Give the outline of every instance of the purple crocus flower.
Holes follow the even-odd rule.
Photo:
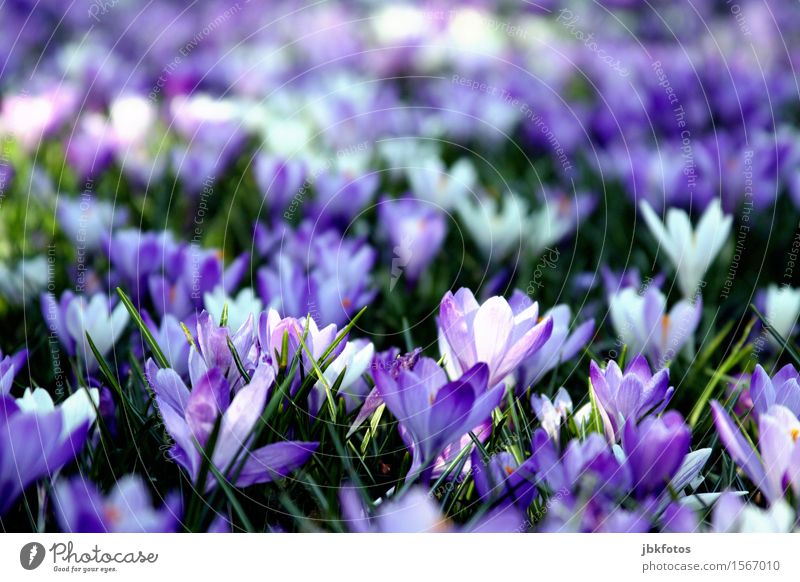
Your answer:
[[[438,323],[440,349],[444,357],[448,372],[454,379],[480,362],[486,363],[490,374],[488,382],[491,387],[502,381],[525,360],[530,357],[546,343],[552,334],[553,319],[548,317],[540,321],[538,314],[538,304],[534,302],[528,306],[518,303],[511,304],[501,297],[492,297],[480,305],[469,289],[463,288],[454,293],[448,292],[441,301]]]
[[[675,390],[669,384],[669,370],[665,368],[653,374],[645,358],[639,354],[632,359],[623,373],[615,361],[609,361],[605,369],[601,369],[596,362],[590,361],[590,378],[604,424],[607,436],[611,442],[618,441],[622,436],[622,429],[628,419],[637,422],[648,414],[659,414],[669,402]]]
[[[663,491],[677,473],[689,451],[691,439],[691,431],[677,411],[669,411],[661,417],[647,417],[638,425],[631,419],[627,420],[623,430],[622,447],[626,457],[626,464],[631,468],[632,484],[640,498]]]
[[[306,179],[307,169],[303,161],[285,160],[272,156],[262,154],[256,157],[253,168],[256,183],[264,197],[272,216],[276,218],[282,214],[293,197],[299,193]]]
[[[412,285],[438,254],[447,232],[447,227],[444,214],[432,204],[413,198],[402,198],[398,199],[383,199],[378,207],[378,216],[381,227],[387,235],[389,243],[392,248],[391,283],[392,289],[403,274]]]
[[[502,384],[489,389],[487,384],[489,373],[486,364],[477,364],[456,380],[449,382],[443,369],[431,358],[420,358],[412,369],[400,367],[390,371],[377,367],[374,371],[376,387],[387,407],[400,422],[401,436],[412,453],[411,475],[428,468],[445,447],[457,441],[476,427],[489,420],[492,412],[501,402],[505,388]]]
[[[187,377],[189,369],[190,344],[178,319],[169,314],[165,314],[158,326],[146,312],[142,312],[142,317],[165,357],[171,369],[175,370],[181,377]]]
[[[771,505],[783,499],[785,487],[790,484],[797,495],[800,491],[800,422],[790,409],[778,404],[772,405],[767,411],[759,414],[758,423],[759,432],[758,447],[760,455],[754,450],[722,405],[716,401],[711,401],[712,413],[719,437],[729,454],[756,487],[760,489]]]
[[[420,487],[413,487],[398,499],[393,498],[382,504],[374,512],[370,512],[360,498],[358,491],[353,486],[344,486],[340,491],[340,502],[343,520],[353,533],[456,533],[461,532],[484,533],[517,533],[524,519],[519,512],[510,507],[501,508],[491,511],[474,523],[461,527],[457,527],[445,517],[435,500],[426,490]]]
[[[471,468],[476,490],[481,501],[496,503],[500,506],[515,506],[522,511],[526,510],[537,496],[534,470],[535,462],[531,459],[519,464],[512,454],[504,451],[494,455],[484,462],[478,450],[474,449],[472,453]]]
[[[53,475],[63,466],[72,460],[83,448],[93,416],[85,413],[86,407],[81,405],[83,393],[76,393],[65,401],[64,405],[56,407],[43,389],[36,389],[17,401],[5,395],[0,395],[0,515],[4,514],[29,485],[42,478]]]
[[[251,382],[240,389],[231,401],[229,384],[218,368],[212,368],[194,383],[191,393],[173,370],[158,370],[153,373],[153,367],[149,366],[149,381],[156,394],[156,400],[166,428],[175,443],[171,450],[172,458],[187,471],[193,480],[197,479],[203,456],[200,448],[205,447],[218,417],[222,416],[220,429],[212,455],[212,461],[219,471],[239,487],[281,479],[307,462],[318,447],[316,442],[287,441],[268,445],[255,449],[251,448],[254,428],[264,408],[268,394],[274,383],[275,375],[271,366],[260,366],[253,375]],[[206,486],[211,490],[215,483],[212,478]],[[236,475],[240,462],[242,470]]]
[[[565,305],[558,305],[544,313],[544,318],[552,319],[552,332],[550,336],[539,349],[523,361],[517,373],[518,379],[517,390],[521,391],[530,386],[536,385],[546,374],[554,369],[561,363],[569,361],[590,342],[595,330],[594,320],[590,319],[571,329],[572,313],[570,308]],[[519,290],[515,290],[509,303],[515,313],[522,312],[532,306],[533,302],[528,295]]]
[[[117,481],[112,491],[106,496],[101,495],[93,483],[78,477],[68,480],[62,480],[56,486],[53,499],[58,520],[61,531],[73,533],[168,533],[176,531],[179,524],[180,502],[176,494],[168,496],[164,508],[154,509],[151,504],[150,495],[141,477],[133,475],[126,475]]]
[[[756,413],[761,414],[765,413],[774,405],[781,405],[787,408],[796,416],[800,416],[800,375],[793,365],[789,364],[781,368],[771,379],[761,365],[757,365],[751,377],[749,392]]]
[[[310,213],[313,218],[323,226],[339,226],[346,227],[373,198],[379,185],[380,177],[379,173],[372,173],[356,176],[345,172],[340,174],[327,174],[318,177],[315,182],[316,197],[311,206]]]
[[[24,349],[12,355],[4,355],[2,349],[0,349],[0,395],[5,395],[9,393],[13,385],[14,378],[22,369],[27,359],[28,354],[28,350]]]

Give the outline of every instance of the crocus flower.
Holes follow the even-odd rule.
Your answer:
[[[566,421],[568,414],[572,413],[573,405],[572,400],[564,387],[560,387],[552,401],[545,395],[533,394],[531,397],[531,404],[534,412],[542,427],[553,440],[558,441],[560,430],[562,423]]]
[[[96,250],[107,237],[113,227],[122,225],[126,221],[127,214],[124,208],[120,209],[111,203],[103,200],[99,200],[91,193],[85,193],[78,198],[59,197],[58,212],[59,225],[69,238],[71,243],[78,249]]]
[[[793,337],[800,313],[800,289],[795,289],[786,285],[779,286],[771,285],[766,290],[764,301],[764,315],[768,323],[785,341]],[[774,346],[782,348],[776,338],[769,334],[769,339]]]
[[[168,313],[162,317],[160,325],[156,326],[152,319],[146,312],[141,312],[142,318],[165,357],[170,367],[183,377],[187,376],[189,368],[189,358],[191,345],[178,319]]]
[[[252,289],[248,287],[239,291],[235,298],[228,296],[224,289],[220,286],[211,293],[204,293],[204,307],[210,314],[214,321],[220,321],[225,306],[227,305],[227,325],[233,330],[238,330],[247,320],[251,316],[255,319],[262,310],[263,304],[255,295]]]
[[[634,487],[640,498],[649,494],[662,492],[676,474],[688,452],[691,439],[691,431],[677,411],[669,411],[661,417],[647,417],[638,425],[630,419],[625,423],[622,439],[622,448],[625,453],[627,464],[630,468]]]
[[[692,298],[697,294],[707,271],[729,236],[732,224],[732,217],[723,213],[719,200],[715,199],[707,207],[694,230],[688,215],[684,210],[671,207],[667,213],[666,222],[662,222],[648,203],[644,200],[640,207],[645,221],[663,251],[672,263],[678,273],[678,283],[685,298]]]
[[[463,288],[454,293],[448,292],[441,301],[438,323],[440,347],[450,378],[456,378],[479,362],[487,363],[490,372],[489,385],[494,386],[540,349],[551,336],[553,327],[553,320],[550,316],[540,321],[538,315],[538,304],[534,302],[527,306],[516,302],[511,304],[499,296],[490,298],[481,305],[477,301],[470,290]]]
[[[544,318],[552,319],[553,324],[551,336],[537,351],[523,361],[517,373],[518,382],[517,387],[518,391],[537,384],[546,374],[561,364],[569,361],[588,344],[594,334],[595,328],[594,319],[587,320],[571,329],[572,314],[569,306],[561,304],[556,306],[545,313]],[[525,293],[515,290],[509,302],[515,312],[521,311],[534,303]]]
[[[684,299],[677,303],[667,313],[665,296],[655,287],[648,287],[643,295],[632,288],[626,288],[611,297],[609,308],[611,321],[622,343],[626,344],[630,352],[636,354],[641,353],[646,355],[654,366],[662,367],[675,358],[683,347],[690,339],[698,326],[702,312],[702,302],[699,296],[694,303]]]
[[[511,453],[503,451],[492,456],[484,462],[478,450],[474,449],[472,453],[471,468],[476,490],[481,501],[491,503],[496,503],[501,506],[515,506],[522,511],[526,510],[537,496],[537,490],[534,470],[535,462],[531,458],[520,465]]]
[[[391,285],[393,289],[401,276],[405,276],[410,283],[414,283],[438,254],[447,232],[445,216],[440,210],[428,203],[412,198],[402,198],[400,199],[384,199],[378,207],[378,218],[392,248]]]
[[[191,393],[171,370],[159,370],[149,376],[149,381],[156,394],[156,401],[167,431],[175,442],[171,450],[172,459],[188,472],[193,481],[197,479],[203,458],[201,448],[205,446],[218,417],[222,416],[220,429],[212,455],[212,461],[219,472],[239,487],[281,479],[307,462],[317,448],[318,443],[289,441],[276,443],[253,449],[252,442],[254,428],[263,411],[268,394],[274,383],[274,370],[269,366],[260,366],[253,375],[250,383],[241,388],[231,401],[229,385],[218,368],[213,368],[195,382]],[[214,487],[216,481],[212,479],[206,484],[210,490]]]
[[[516,533],[524,520],[518,511],[508,507],[500,510],[489,512],[475,523],[468,524],[464,527],[457,527],[444,516],[434,498],[422,487],[413,487],[398,499],[393,498],[379,505],[375,512],[370,512],[359,497],[359,493],[351,486],[345,486],[340,491],[340,501],[343,521],[353,533],[455,533],[462,532],[485,533]]]
[[[485,363],[477,364],[454,381],[448,382],[446,373],[431,358],[420,358],[412,369],[400,368],[388,371],[378,366],[373,372],[377,388],[387,407],[398,420],[401,428],[401,435],[412,453],[412,464],[409,475],[414,475],[427,468],[448,445],[458,440],[474,428],[489,419],[493,409],[499,406],[505,390],[503,384],[488,388],[489,371]]]
[[[590,377],[607,435],[610,441],[618,441],[622,436],[622,430],[627,420],[638,422],[647,414],[659,414],[669,402],[675,390],[669,384],[669,370],[665,368],[653,373],[644,356],[636,355],[630,362],[623,374],[616,362],[610,360],[604,370],[600,368],[596,362],[590,361]]]
[[[87,436],[89,427],[95,416],[95,410],[89,401],[88,395],[97,403],[97,390],[87,392],[83,390],[74,393],[58,406],[54,405],[48,393],[40,387],[32,391],[27,390],[22,398],[16,400],[0,394],[0,515],[4,514],[28,486],[41,478],[54,475],[60,468],[72,460],[81,450]]]
[[[778,404],[788,408],[795,416],[800,416],[800,375],[793,365],[789,364],[781,368],[771,379],[760,364],[757,364],[750,381],[749,393],[754,408],[757,414],[764,414],[774,405]]]
[[[522,248],[522,242],[527,235],[528,208],[525,202],[512,192],[503,197],[502,209],[499,202],[493,198],[483,196],[474,202],[468,199],[463,200],[458,207],[460,221],[484,257],[493,262],[501,261],[510,256],[518,256]]]
[[[0,395],[4,395],[9,393],[13,385],[14,378],[21,370],[25,364],[28,354],[28,350],[24,349],[12,355],[4,355],[0,348]]]
[[[253,168],[255,179],[260,191],[263,195],[272,216],[277,217],[282,214],[293,197],[299,194],[306,179],[307,170],[303,161],[285,160],[272,156],[260,154],[255,159]]]
[[[45,290],[48,280],[48,268],[47,259],[43,256],[25,257],[14,264],[0,263],[0,296],[13,305],[20,305],[34,298],[39,297],[40,293]]]
[[[90,336],[96,347],[100,356],[104,357],[110,352],[123,332],[129,321],[129,313],[120,301],[112,310],[109,297],[101,292],[88,298],[77,296],[66,290],[57,304],[54,296],[50,293],[42,295],[42,312],[48,324],[53,327],[66,352],[71,356],[76,356],[90,371],[95,369],[98,364],[85,336]]]
[[[712,518],[712,532],[717,533],[788,533],[794,530],[796,523],[796,512],[785,500],[779,500],[766,509],[745,502],[739,494],[731,492],[724,492],[715,503]]]
[[[340,375],[344,374],[336,395],[345,397],[349,409],[352,409],[355,403],[359,403],[365,394],[352,392],[353,388],[361,385],[360,381],[362,376],[370,366],[374,355],[374,347],[372,343],[362,338],[348,342],[332,362],[323,370],[324,384],[322,379],[317,380],[309,397],[312,411],[318,412],[325,402],[327,390],[333,387]]]
[[[791,484],[796,494],[800,493],[800,444],[797,439],[800,435],[800,420],[787,408],[780,405],[773,405],[764,413],[759,414],[758,422],[759,432],[758,447],[760,455],[754,450],[721,404],[712,400],[712,413],[719,437],[731,457],[756,487],[760,489],[771,505],[782,499],[786,483]]]
[[[562,192],[548,193],[544,194],[544,206],[531,213],[527,220],[524,238],[528,247],[535,256],[541,255],[549,247],[561,241],[576,231],[580,223],[586,219],[594,209],[597,199],[594,195],[582,193],[571,195]]]
[[[73,533],[167,533],[176,531],[179,524],[180,501],[176,495],[171,495],[167,498],[165,506],[157,509],[152,507],[149,493],[141,477],[133,475],[126,475],[117,481],[113,489],[107,496],[103,496],[92,483],[79,477],[68,480],[61,480],[55,488],[53,500],[61,531]]]
[[[477,182],[477,173],[471,162],[464,158],[459,160],[448,170],[442,161],[437,157],[430,157],[406,169],[408,180],[411,186],[411,190],[416,198],[429,201],[445,210],[452,210],[458,208],[463,201],[473,192]]]

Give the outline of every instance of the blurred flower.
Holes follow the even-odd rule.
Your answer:
[[[681,209],[670,208],[666,216],[666,223],[662,222],[648,203],[644,200],[640,206],[644,219],[663,252],[671,261],[677,272],[679,286],[685,298],[693,298],[704,284],[703,280],[708,269],[724,245],[730,233],[732,222],[732,216],[723,214],[719,200],[715,199],[708,206],[698,222],[697,227],[693,229],[688,214]]]
[[[507,375],[515,371],[520,364],[539,350],[551,337],[553,326],[553,318],[538,319],[538,303],[527,305],[518,301],[510,303],[501,297],[492,297],[482,304],[478,304],[470,289],[462,288],[454,294],[448,291],[441,302],[438,322],[440,351],[445,359],[445,365],[451,378],[456,378],[480,362],[487,363],[490,375],[487,383],[491,386],[503,381]]]
[[[502,261],[515,251],[518,256],[522,248],[523,237],[527,235],[528,208],[525,202],[511,192],[510,194],[504,197],[502,211],[494,198],[482,197],[475,201],[464,199],[458,206],[458,212],[462,224],[483,255],[488,259],[494,262]]]
[[[76,199],[68,198],[64,196],[59,198],[58,211],[59,226],[69,238],[70,242],[78,251],[80,259],[80,253],[83,249],[94,250],[99,249],[102,243],[109,235],[113,227],[120,226],[127,220],[127,210],[123,207],[117,208],[111,203],[101,200],[97,200],[93,194],[86,192]]]
[[[0,263],[0,295],[12,304],[19,305],[36,297],[46,288],[48,280],[48,266],[47,259],[42,255],[29,258],[25,258],[15,264],[8,264],[4,261]]]
[[[304,162],[295,160],[284,160],[274,156],[270,156],[262,153],[255,158],[253,168],[256,183],[266,202],[271,216],[275,218],[281,216],[294,196],[300,195],[306,178],[307,171]]]
[[[574,233],[582,221],[590,215],[596,205],[597,200],[594,195],[583,193],[577,193],[571,197],[564,193],[559,191],[551,193],[545,193],[544,206],[533,212],[527,220],[523,235],[528,247],[534,255],[539,255],[550,246],[560,242],[568,236]]]
[[[180,502],[176,494],[168,496],[164,508],[154,509],[151,504],[150,495],[141,477],[134,475],[126,475],[117,481],[113,489],[108,496],[102,496],[93,483],[80,477],[60,481],[55,488],[53,499],[61,532],[76,533],[167,533],[176,531],[179,523]]]
[[[410,284],[414,284],[438,254],[446,236],[447,228],[444,216],[440,210],[428,203],[411,198],[383,199],[378,207],[378,216],[381,227],[386,234],[393,251],[391,275],[391,289],[404,274]]]
[[[477,182],[477,173],[471,162],[465,158],[460,159],[448,170],[442,161],[437,157],[427,157],[420,163],[415,161],[413,166],[406,167],[407,176],[413,195],[418,199],[427,201],[447,211],[459,208],[462,202],[468,199],[469,195],[474,193]]]
[[[605,369],[601,369],[593,359],[590,363],[590,374],[591,382],[604,425],[607,436],[611,442],[618,441],[622,436],[622,430],[627,420],[632,420],[635,424],[647,415],[656,415],[661,413],[669,402],[675,389],[669,385],[669,370],[665,368],[653,373],[643,355],[636,355],[630,362],[623,374],[615,361],[609,361]]]
[[[40,387],[32,391],[28,388],[22,398],[16,400],[4,395],[0,397],[0,515],[4,514],[30,484],[44,477],[52,477],[64,465],[71,461],[81,450],[88,434],[88,429],[95,417],[95,408],[91,404],[90,397],[97,406],[97,391],[93,389],[88,392],[82,389],[69,396],[63,403],[56,407],[48,393]]]
[[[665,297],[659,290],[651,286],[642,295],[634,288],[626,288],[610,297],[610,318],[622,344],[626,344],[631,354],[646,354],[653,366],[662,367],[674,359],[692,337],[699,323],[702,312],[702,301],[699,296],[694,304],[687,300],[680,300],[667,314]]]
[[[35,94],[22,93],[17,95],[4,95],[0,117],[0,124],[4,131],[13,134],[27,150],[31,150],[40,146],[40,141],[54,133],[69,119],[73,116],[78,101],[76,93],[68,86],[60,84],[55,89]]]
[[[788,341],[793,338],[800,313],[800,289],[795,289],[786,285],[770,285],[766,291],[764,302],[764,315],[768,323],[783,339]],[[776,338],[769,334],[769,341],[776,347],[782,348]]]
[[[724,492],[715,503],[712,518],[712,532],[717,533],[788,533],[793,531],[795,527],[796,515],[794,510],[785,500],[779,500],[768,508],[764,509],[743,501],[741,495],[731,492]]]
[[[214,321],[220,322],[223,310],[227,304],[227,326],[234,330],[238,330],[251,315],[255,319],[262,310],[262,303],[255,295],[252,289],[248,287],[239,291],[235,298],[230,297],[221,286],[217,286],[212,293],[204,293],[204,305]]]
[[[0,349],[0,395],[4,395],[9,394],[13,385],[14,378],[22,369],[28,357],[28,349],[23,349],[12,355],[4,355],[2,349]]]

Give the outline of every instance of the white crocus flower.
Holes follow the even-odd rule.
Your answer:
[[[765,316],[767,321],[782,338],[789,339],[792,335],[800,314],[800,290],[787,286],[770,285],[767,290],[765,304]],[[777,345],[777,340],[770,334],[770,341]]]
[[[95,421],[96,415],[96,410],[99,405],[99,392],[97,388],[86,389],[80,388],[60,404],[58,408],[62,414],[62,427],[61,438],[65,439],[83,423]],[[27,388],[21,397],[15,401],[21,412],[43,415],[55,411],[56,407],[49,393],[42,388],[31,389]]]
[[[496,200],[489,198],[484,198],[477,202],[464,202],[459,207],[459,214],[462,224],[469,233],[472,239],[484,255],[493,261],[499,261],[507,257],[512,251],[520,249],[522,235],[526,231],[527,215],[527,205],[516,196],[512,194],[504,198],[502,210]]]
[[[561,424],[573,410],[573,404],[569,395],[565,389],[561,387],[556,394],[552,402],[546,395],[534,394],[531,399],[532,406],[535,413],[542,426],[548,434],[554,441],[558,442]]]
[[[243,288],[234,299],[227,295],[221,286],[217,286],[212,293],[204,293],[204,305],[215,323],[219,323],[222,317],[223,309],[226,304],[228,309],[227,320],[227,325],[231,330],[236,331],[247,321],[248,317],[252,314],[255,322],[263,308],[263,302],[256,296],[251,288]]]
[[[477,173],[471,162],[466,159],[460,159],[448,170],[439,158],[427,158],[421,164],[407,168],[407,176],[412,192],[415,197],[437,205],[445,210],[450,210],[460,206],[474,190],[477,182]]]
[[[323,377],[329,388],[332,388],[338,378],[344,370],[344,375],[338,389],[338,394],[345,395],[359,399],[361,395],[351,393],[349,389],[358,381],[371,364],[374,354],[374,345],[364,338],[347,342],[343,350],[323,372]],[[314,393],[310,399],[310,404],[318,410],[326,400],[325,385],[322,380],[317,380],[314,387]]]
[[[89,370],[95,369],[97,362],[86,340],[86,334],[90,336],[101,356],[105,357],[118,340],[129,321],[129,314],[123,303],[119,303],[113,310],[110,309],[108,297],[99,293],[92,296],[87,304],[85,297],[74,297],[67,307],[66,312],[66,328],[72,338],[76,343],[77,356],[84,362]]]
[[[671,208],[667,211],[665,224],[646,201],[642,201],[641,208],[644,219],[657,241],[676,269],[680,288],[685,297],[690,298],[696,294],[708,269],[720,251],[729,236],[732,224],[732,217],[723,213],[719,200],[715,199],[708,206],[694,229],[687,213],[683,209]]]

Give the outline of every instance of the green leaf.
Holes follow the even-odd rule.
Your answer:
[[[140,332],[153,353],[154,358],[160,368],[170,368],[169,364],[167,360],[138,311],[130,299],[120,287],[117,287],[116,290],[122,301]]]

